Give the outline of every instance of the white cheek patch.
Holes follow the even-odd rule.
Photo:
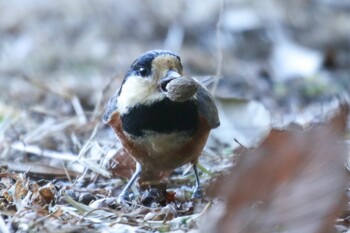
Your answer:
[[[142,78],[134,76],[130,76],[123,85],[121,92],[118,98],[118,112],[121,114],[126,113],[130,107],[132,107],[138,104],[147,104],[165,98],[165,94],[159,91],[157,84],[146,78]]]

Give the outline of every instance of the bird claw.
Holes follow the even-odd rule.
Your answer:
[[[129,196],[127,192],[124,192],[120,193],[117,199],[117,202],[121,204],[127,203],[131,201],[130,200]]]
[[[192,195],[192,199],[202,199],[203,197],[203,191],[201,187],[199,186],[197,187],[196,187]]]

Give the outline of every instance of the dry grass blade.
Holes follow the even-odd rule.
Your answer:
[[[67,202],[68,203],[78,210],[78,211],[83,212],[89,212],[93,210],[94,209],[88,206],[75,201],[66,194],[64,194],[65,199]]]
[[[223,58],[223,54],[222,35],[222,19],[224,11],[225,4],[225,0],[221,0],[220,3],[219,14],[218,19],[216,25],[216,36],[217,56],[217,67],[216,71],[214,84],[212,88],[212,92],[213,94],[215,93],[220,79],[222,74]]]
[[[94,128],[94,129],[86,143],[84,145],[79,152],[78,157],[77,159],[80,160],[88,151],[93,145],[93,139],[96,135],[99,125],[98,123]]]
[[[4,220],[0,214],[0,232],[5,233],[10,233],[10,231],[6,225],[5,221]]]
[[[101,107],[103,103],[103,100],[107,98],[108,92],[108,90],[114,85],[112,85],[115,81],[120,75],[121,74],[116,74],[112,76],[111,76],[108,81],[105,85],[103,89],[98,93],[98,96],[93,113],[93,119],[96,119],[101,117]]]
[[[84,112],[83,108],[79,99],[75,94],[71,99],[72,105],[73,106],[79,120],[80,124],[86,124],[87,122],[87,118]]]
[[[93,140],[96,135],[97,131],[99,127],[99,124],[97,124],[94,129],[86,143],[83,146],[79,152],[78,156],[75,160],[87,168],[105,177],[110,178],[111,174],[101,165],[94,161],[94,158],[88,159],[86,158],[89,151],[93,149],[97,149],[98,151],[102,153],[102,149],[99,147],[98,143],[94,142]],[[101,156],[95,155],[95,160],[97,161],[100,157]]]
[[[66,129],[73,126],[78,125],[79,125],[79,120],[77,117],[73,117],[60,122],[52,120],[48,120],[44,122],[34,130],[25,135],[26,136],[22,139],[26,143],[30,143],[39,142],[45,138],[58,133],[61,133]]]
[[[100,165],[93,161],[85,160],[80,159],[79,162],[81,164],[87,168],[95,172],[96,173],[101,175],[107,178],[109,178],[111,177],[111,173],[109,172],[104,168],[100,166]]]
[[[46,164],[34,163],[27,162],[23,163],[13,162],[9,162],[5,165],[7,165],[8,170],[19,172],[28,173],[44,176],[54,176],[56,177],[61,176],[66,178],[67,174],[72,177],[76,177],[80,174],[79,173],[74,171],[65,169],[62,164],[62,168],[50,166]]]
[[[343,107],[341,113],[333,118],[326,125],[317,125],[306,131],[272,131],[261,147],[254,151],[247,152],[243,157],[242,162],[235,171],[230,174],[224,182],[214,185],[215,190],[219,188],[219,195],[225,199],[225,208],[216,224],[212,225],[209,231],[205,228],[205,232],[238,232],[242,233],[261,232],[323,233],[332,232],[334,220],[344,205],[344,190],[348,178],[345,171],[344,163],[347,149],[342,141],[348,113],[348,107]],[[207,223],[204,227],[209,227]],[[216,211],[215,216],[219,215]]]
[[[64,194],[65,200],[77,210],[75,211],[77,211],[83,214],[84,215],[79,215],[81,218],[81,220],[88,219],[95,222],[106,222],[106,219],[117,215],[110,210],[99,208],[93,208],[75,201],[71,198],[68,195]]]
[[[58,91],[56,87],[52,87],[38,80],[28,76],[29,75],[23,74],[21,77],[29,83],[35,86],[47,91],[55,94],[62,97],[67,99],[71,98],[71,95],[68,93]]]
[[[67,152],[62,152],[62,153],[54,151],[42,149],[40,147],[32,145],[26,145],[20,142],[14,142],[11,146],[12,149],[27,153],[35,154],[36,155],[46,157],[53,159],[57,159],[70,161],[74,161],[77,159],[77,155],[72,154]]]
[[[123,148],[119,148],[119,149],[115,151],[111,151],[107,154],[110,159],[106,161],[105,167],[108,167],[108,169],[113,175],[114,176],[119,176],[127,178],[130,178],[134,172],[136,166],[136,162],[135,161]]]

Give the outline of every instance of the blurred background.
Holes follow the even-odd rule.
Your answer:
[[[139,54],[151,49],[168,49],[177,52],[182,58],[186,74],[195,76],[206,75],[215,75],[222,76],[219,87],[219,95],[263,99],[269,107],[273,107],[282,105],[287,108],[303,106],[311,101],[320,100],[350,88],[348,74],[350,62],[349,50],[350,26],[350,1],[314,0],[280,1],[276,0],[259,1],[229,0],[224,1],[208,0],[179,1],[169,2],[152,0],[147,2],[138,0],[122,1],[103,0],[73,1],[66,0],[51,2],[40,0],[25,1],[17,0],[5,1],[0,1],[0,96],[2,105],[26,106],[45,101],[37,87],[29,86],[26,77],[41,83],[45,83],[58,91],[62,89],[70,89],[82,99],[87,108],[94,106],[96,102],[95,90],[102,90],[113,76],[119,77],[112,84],[114,89],[130,64]]]

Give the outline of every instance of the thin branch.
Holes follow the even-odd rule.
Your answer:
[[[66,99],[70,99],[71,97],[72,96],[68,93],[61,92],[57,90],[56,89],[56,88],[51,87],[48,85],[47,85],[41,81],[36,80],[32,78],[25,74],[24,73],[21,77],[26,81],[30,83],[35,86],[47,91],[55,94]]]
[[[220,2],[220,6],[219,11],[218,20],[216,24],[216,35],[217,55],[217,68],[215,76],[216,77],[214,83],[211,93],[214,94],[217,88],[218,83],[220,79],[222,72],[223,53],[222,44],[222,17],[224,10],[225,0],[221,0]]]
[[[74,109],[76,113],[80,123],[82,124],[86,124],[87,122],[87,118],[84,111],[80,101],[78,97],[75,95],[71,98],[71,102]]]
[[[110,77],[108,81],[104,87],[98,94],[97,99],[94,110],[93,109],[92,119],[95,119],[93,120],[100,118],[101,113],[101,109],[102,103],[105,98],[105,96],[108,90],[112,85],[112,84],[120,74],[118,73]]]
[[[32,145],[25,145],[24,143],[18,142],[14,142],[11,146],[12,149],[27,153],[36,154],[36,155],[50,158],[55,159],[60,159],[70,161],[74,161],[77,159],[77,155],[66,152],[67,153],[61,153],[54,151],[41,149],[40,147]]]

